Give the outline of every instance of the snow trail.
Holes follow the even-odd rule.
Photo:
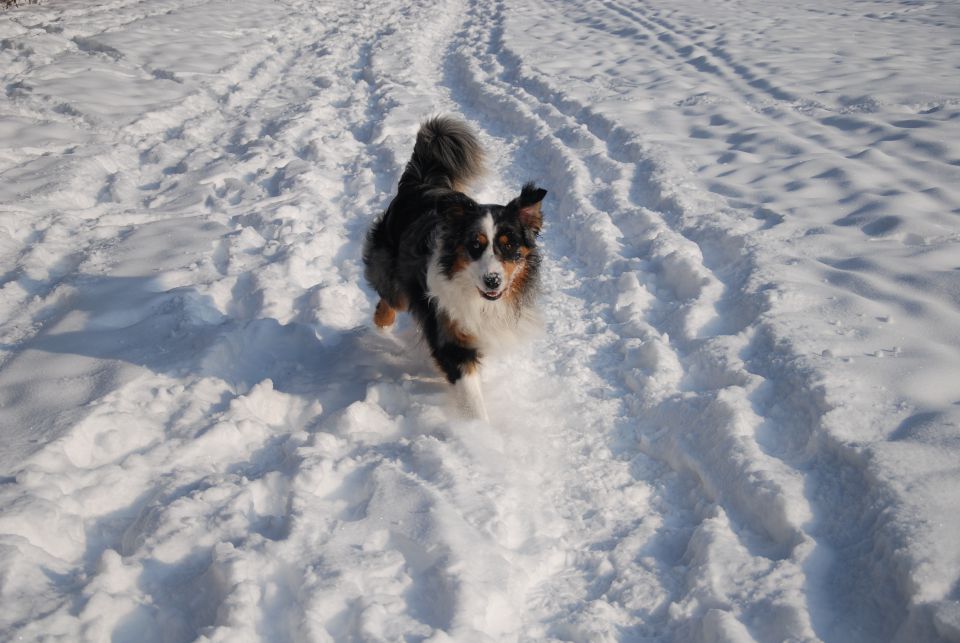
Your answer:
[[[697,326],[713,322],[722,284],[703,262],[699,247],[670,228],[659,214],[648,209],[631,183],[645,170],[643,147],[632,141],[620,143],[616,151],[590,130],[611,125],[564,112],[567,105],[555,104],[540,78],[521,76],[520,62],[502,42],[502,8],[482,7],[472,15],[494,17],[494,24],[486,28],[491,42],[472,42],[461,50],[499,52],[472,66],[468,60],[463,76],[474,79],[474,104],[493,105],[492,116],[500,120],[505,112],[518,118],[510,126],[531,129],[540,166],[562,169],[551,174],[554,182],[575,186],[573,203],[559,205],[558,214],[568,224],[567,239],[581,239],[584,227],[600,232],[590,239],[607,239],[606,248],[570,249],[587,263],[600,262],[597,280],[577,294],[594,303],[593,316],[602,309],[615,350],[623,357],[596,365],[613,397],[628,400],[629,414],[656,431],[662,421],[684,432],[694,419],[708,418],[717,431],[698,444],[680,434],[660,436],[642,452],[619,439],[619,457],[628,460],[654,455],[705,487],[701,501],[720,502],[694,518],[688,533],[687,557],[708,556],[712,543],[699,537],[698,530],[716,530],[732,510],[743,534],[729,533],[726,538],[757,554],[746,557],[757,577],[772,576],[775,580],[754,580],[757,604],[769,609],[770,596],[763,596],[764,581],[778,593],[801,592],[804,578],[799,568],[809,547],[802,547],[793,564],[780,562],[805,538],[799,525],[807,518],[799,475],[784,469],[776,476],[766,474],[763,454],[750,435],[752,423],[759,423],[749,406],[749,390],[760,385],[744,369],[735,367],[725,340],[700,343]],[[635,612],[626,601],[620,623],[648,636],[662,633],[651,627],[649,605]],[[769,612],[784,636],[796,636],[810,627],[803,612],[786,618],[782,610]],[[697,588],[689,587],[687,636],[696,636],[694,623],[702,617]],[[636,421],[606,423],[603,440],[611,440]],[[743,487],[724,489],[717,476],[743,479]],[[621,561],[613,580],[637,574]],[[604,596],[614,605],[621,604],[616,591]],[[647,378],[662,390],[643,390]],[[679,491],[667,491],[674,502],[683,496]],[[498,80],[503,84],[503,92],[490,91]],[[604,613],[608,628],[617,620]],[[755,623],[765,618],[746,612]],[[593,498],[595,505],[604,505],[606,498]],[[586,531],[593,537],[599,533],[594,526]],[[739,349],[745,340],[738,339],[731,343]],[[581,617],[586,622],[597,620],[595,615]],[[498,69],[492,76],[478,70]],[[657,179],[645,176],[646,186]],[[641,546],[657,545],[652,538]],[[622,408],[614,417],[626,418]],[[732,531],[728,523],[718,529]],[[650,440],[641,432],[641,442]]]
[[[947,72],[935,66],[916,78],[924,53],[957,61],[943,34],[957,20],[948,11],[880,2],[837,8],[808,0],[774,14],[760,2],[729,0],[720,5],[476,0],[333,3],[190,1],[84,3],[68,1],[2,13],[0,48],[6,100],[0,108],[0,226],[0,458],[0,634],[12,640],[296,641],[351,640],[795,641],[958,640],[958,553],[953,543],[957,399],[948,382],[957,371],[955,272],[957,147],[945,142],[960,123]],[[491,153],[480,200],[505,202],[529,179],[546,188],[544,333],[529,345],[484,365],[491,423],[450,420],[446,390],[407,318],[388,334],[369,328],[373,297],[361,280],[360,243],[373,215],[387,204],[422,118],[446,112],[464,115]],[[823,23],[878,39],[832,52],[818,35]]]
[[[667,447],[666,458],[685,460],[700,476],[710,490],[711,479],[726,478],[733,462],[742,461],[748,468],[735,478],[752,488],[748,489],[727,484],[721,485],[721,504],[729,511],[750,506],[760,509],[754,516],[762,531],[782,534],[773,541],[792,546],[785,534],[792,530],[803,542],[796,560],[812,577],[795,585],[816,596],[829,596],[829,600],[811,601],[810,607],[819,635],[868,640],[888,636],[903,622],[900,635],[909,639],[927,616],[917,616],[929,607],[906,608],[916,587],[910,577],[898,574],[887,562],[894,551],[912,550],[919,561],[928,556],[907,533],[914,530],[901,522],[896,511],[882,518],[877,508],[901,502],[897,484],[887,485],[899,475],[909,475],[906,467],[895,465],[900,474],[887,467],[882,475],[867,464],[875,448],[889,468],[894,460],[909,462],[916,456],[892,455],[899,447],[880,445],[863,450],[862,444],[843,442],[853,435],[858,441],[875,439],[873,426],[897,426],[883,417],[884,412],[902,413],[912,425],[910,403],[892,401],[897,396],[869,391],[854,387],[843,377],[823,377],[824,360],[807,358],[809,339],[824,341],[810,332],[808,318],[800,317],[801,326],[783,315],[802,311],[804,306],[816,305],[807,292],[798,297],[781,286],[785,278],[770,269],[780,261],[758,243],[765,237],[782,240],[796,234],[794,226],[780,226],[785,218],[775,211],[750,204],[772,200],[777,186],[756,195],[756,202],[748,198],[735,172],[743,174],[742,163],[736,164],[738,152],[718,154],[721,169],[732,164],[733,169],[720,175],[724,180],[706,184],[715,193],[727,198],[726,204],[700,196],[706,204],[697,202],[698,188],[683,181],[684,169],[669,165],[670,156],[651,142],[661,138],[666,116],[651,110],[648,129],[644,132],[647,145],[630,145],[632,135],[612,119],[628,117],[624,108],[612,98],[629,92],[631,86],[600,87],[593,79],[617,76],[612,66],[608,76],[598,77],[593,70],[582,76],[574,65],[561,70],[552,63],[562,58],[555,54],[584,46],[584,38],[569,38],[578,32],[548,11],[522,11],[514,12],[518,25],[517,36],[504,47],[496,47],[512,72],[507,79],[571,115],[602,139],[628,145],[613,157],[628,161],[631,154],[640,162],[632,195],[639,196],[638,203],[651,205],[666,214],[666,223],[699,246],[707,268],[713,268],[727,295],[717,297],[713,306],[723,317],[711,323],[707,306],[702,308],[706,322],[697,333],[672,327],[670,337],[675,344],[685,375],[683,383],[687,400],[668,399],[654,406],[643,406],[640,423],[642,428],[652,415],[675,430],[673,439],[661,443]],[[751,132],[731,134],[726,140],[736,151],[743,147],[765,159],[808,157],[815,159],[784,166],[784,180],[798,177],[794,168],[804,165],[819,167],[816,179],[840,179],[840,186],[850,195],[840,202],[856,204],[877,185],[903,185],[902,190],[887,190],[883,195],[894,198],[893,207],[899,194],[915,193],[920,184],[923,193],[942,195],[941,187],[927,189],[929,175],[921,182],[920,175],[912,174],[914,167],[923,167],[939,176],[955,172],[927,157],[915,158],[912,152],[919,148],[908,136],[879,137],[873,144],[903,140],[903,145],[887,146],[887,153],[898,160],[898,165],[874,161],[868,166],[858,164],[867,140],[825,136],[823,125],[834,127],[839,119],[831,115],[814,120],[805,116],[816,107],[776,88],[720,49],[714,50],[741,81],[729,83],[714,95],[709,91],[684,98],[674,103],[694,114],[708,113],[710,123],[690,128],[690,136],[698,145],[714,136],[706,127],[737,126],[739,121],[755,125],[759,117],[768,118],[776,133],[769,136],[767,150],[756,144],[757,135]],[[689,87],[710,88],[714,78],[727,76],[720,65],[694,57],[709,31],[688,13],[682,17],[685,31],[678,31],[654,9],[655,21],[642,18],[643,6],[634,11],[610,4],[617,16],[630,18],[627,28],[593,11],[580,13],[575,7],[563,15],[598,29],[588,46],[617,53],[618,47],[609,34],[624,35],[635,44],[649,43],[653,55],[646,57],[645,73],[654,78],[649,85],[662,92],[664,86],[679,85],[681,93]],[[951,237],[942,237],[942,204],[922,203],[912,196],[911,206],[925,215],[912,230],[924,230],[917,235],[897,233],[904,220],[898,216],[885,216],[872,206],[856,209],[853,214],[833,222],[845,229],[856,223],[871,240],[888,235],[894,243],[901,238],[907,243],[949,247]],[[942,303],[926,299],[927,290],[920,294],[924,301],[905,301],[894,288],[828,275],[826,280],[832,285],[851,289],[851,293],[840,291],[826,299],[845,302],[829,308],[829,316],[840,316],[856,327],[854,332],[869,341],[876,332],[863,326],[864,312],[849,315],[850,295],[900,304],[909,316],[931,307],[950,317]],[[704,422],[719,428],[717,412],[728,414],[732,395],[741,402],[729,427],[754,425],[755,438],[745,436],[732,440],[733,450],[724,452],[724,458],[697,458],[697,453],[714,455],[715,443],[690,443],[703,437],[677,430]],[[840,254],[838,258],[819,257],[820,262],[862,270],[868,267],[878,271],[879,266],[859,259],[849,260],[850,234],[834,247],[822,242],[817,251]],[[932,264],[928,261],[921,262],[890,247],[891,256],[912,261],[918,277],[896,276],[894,280],[933,283],[944,274],[920,277]],[[707,403],[695,392],[707,392],[717,385],[740,384],[746,391],[724,390],[723,404]],[[840,160],[840,168],[824,168],[817,147],[825,147],[854,161],[848,164]],[[757,475],[748,471],[755,466],[774,480],[768,502],[761,501],[766,484],[753,485]],[[939,119],[927,121],[892,120],[909,130],[938,126]],[[812,182],[797,180],[780,186],[780,194],[805,190]],[[929,496],[931,513],[925,522],[935,521],[943,501],[937,492]],[[680,56],[692,63],[693,74],[678,74],[673,62]],[[871,610],[866,603],[888,605],[884,612],[864,621],[862,617]],[[753,215],[762,223],[759,229],[735,210],[754,209]],[[749,109],[749,120],[731,116],[741,103]],[[721,429],[718,437],[728,443],[740,430]],[[771,182],[763,175],[753,172],[750,183],[763,186]],[[934,418],[952,424],[939,412],[932,415],[919,413],[924,423]],[[736,32],[728,25],[716,32],[719,41]],[[866,392],[875,406],[871,409],[854,398]],[[771,106],[770,98],[788,102],[787,109]],[[876,320],[886,324],[891,317],[877,309]],[[743,527],[754,522],[740,515],[734,523]],[[822,357],[833,362],[834,351],[823,350]],[[933,371],[947,367],[950,357],[946,356]],[[551,81],[558,76],[567,79],[562,88]],[[708,164],[697,168],[706,176],[713,172]],[[837,576],[854,582],[852,586],[832,580]],[[940,108],[936,102],[924,114],[935,114]],[[590,95],[591,108],[577,95]],[[939,148],[921,144],[923,150],[941,152]],[[936,344],[946,346],[952,342],[945,336]],[[923,636],[945,636],[939,628],[936,635],[927,630]],[[782,251],[783,243],[772,243],[775,252]],[[519,33],[543,35],[536,38],[520,37]],[[663,113],[671,117],[679,111],[663,109]],[[726,182],[738,184],[737,190],[723,186]],[[813,228],[806,234],[823,234],[821,229]],[[800,252],[797,259],[791,259],[787,265],[800,264]],[[837,211],[821,201],[825,212]],[[739,448],[745,450],[746,458],[737,458]],[[835,482],[838,477],[846,481],[840,489]],[[849,364],[855,361],[846,354],[842,362]],[[510,52],[509,43],[516,43],[520,48]],[[676,122],[669,127],[686,127],[686,123]],[[896,391],[904,388],[891,383],[887,385]],[[889,351],[869,351],[879,357]],[[891,372],[899,372],[904,367],[897,365]],[[548,73],[535,73],[538,66]],[[862,246],[854,245],[854,252],[861,251]],[[724,107],[719,115],[716,103]],[[739,9],[730,16],[743,15]],[[803,505],[814,500],[808,510]],[[549,21],[539,17],[553,15]],[[944,613],[952,609],[943,604]],[[644,122],[633,115],[631,120]],[[910,167],[899,167],[905,161]],[[775,182],[779,175],[771,174]]]

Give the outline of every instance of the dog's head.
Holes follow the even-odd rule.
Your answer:
[[[474,288],[477,296],[489,301],[496,301],[523,291],[531,271],[537,267],[536,239],[542,229],[543,219],[541,203],[547,192],[529,183],[523,186],[520,195],[505,205],[479,204],[463,194],[456,193],[440,200],[438,208],[445,225],[445,232],[442,236],[439,261],[442,272],[449,279],[459,281]]]

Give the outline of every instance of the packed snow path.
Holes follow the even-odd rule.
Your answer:
[[[960,16],[950,4],[803,0],[775,8],[758,0],[603,2],[201,0],[60,1],[0,13],[0,601],[0,639],[77,641],[960,641],[960,271],[957,249],[960,208]],[[546,187],[544,333],[528,346],[488,362],[484,375],[490,424],[451,419],[445,391],[408,319],[386,335],[369,327],[374,298],[361,279],[360,243],[371,218],[387,204],[422,118],[439,112],[463,115],[490,151],[491,173],[479,188],[481,199],[503,202],[528,179]]]

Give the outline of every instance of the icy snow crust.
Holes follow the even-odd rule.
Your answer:
[[[960,233],[960,15],[952,3],[796,1],[434,1],[60,0],[0,13],[0,604],[0,639],[59,641],[960,641]],[[484,376],[491,423],[452,420],[445,390],[407,319],[388,335],[370,329],[373,295],[361,280],[360,242],[371,217],[386,205],[423,116],[461,113],[489,148],[491,171],[478,190],[481,200],[504,202],[528,179],[546,187],[544,333],[530,345],[488,361]]]

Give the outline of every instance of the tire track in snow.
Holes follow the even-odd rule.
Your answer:
[[[690,31],[699,36],[709,33],[705,28],[697,29],[693,18],[687,17],[689,29],[675,27],[669,20],[652,11],[645,12],[643,8],[629,7],[614,1],[602,2],[604,7],[640,27],[640,33],[648,35],[651,41],[655,39],[670,48],[671,54],[667,54],[669,58],[680,59],[702,72],[715,74],[728,83],[735,83],[739,85],[737,92],[750,101],[754,96],[753,89],[780,103],[786,103],[797,109],[799,98],[743,63],[735,63],[719,48],[711,48],[705,52],[706,47],[686,34]],[[751,101],[755,104],[762,105],[763,101]],[[648,13],[654,14],[651,18]]]
[[[521,101],[525,93],[544,110],[567,120],[551,125],[560,132],[557,137],[567,147],[592,145],[591,159],[602,155],[604,164],[619,166],[620,181],[613,181],[608,169],[596,170],[588,165],[594,185],[609,182],[614,186],[593,197],[600,212],[608,213],[618,230],[618,237],[625,246],[616,256],[631,259],[650,258],[633,269],[639,280],[657,299],[646,316],[685,372],[675,384],[678,391],[709,391],[737,385],[750,391],[761,386],[745,372],[736,352],[752,343],[753,327],[762,309],[761,301],[743,301],[745,282],[749,274],[740,255],[751,251],[742,226],[698,222],[695,216],[721,205],[700,196],[681,168],[668,166],[664,151],[642,143],[639,137],[581,104],[566,98],[545,79],[532,74],[500,39],[490,47],[499,52],[505,82],[516,89]],[[735,321],[723,318],[737,307],[746,308]],[[782,532],[782,528],[770,525],[760,531]],[[575,130],[576,138],[563,134]],[[637,245],[633,248],[626,244],[628,239]]]
[[[722,138],[726,149],[715,153],[717,166],[706,172],[708,189],[726,198],[735,208],[750,209],[773,228],[788,216],[805,214],[800,207],[779,214],[757,204],[775,201],[777,193],[808,193],[813,200],[810,208],[833,204],[827,193],[848,206],[848,215],[825,223],[842,228],[856,242],[864,235],[879,240],[896,235],[903,223],[901,212],[923,213],[930,224],[922,236],[903,240],[905,263],[912,258],[909,246],[924,237],[938,243],[953,224],[942,216],[952,201],[931,177],[960,177],[939,140],[948,137],[951,98],[932,98],[928,106],[905,104],[893,112],[913,112],[918,118],[873,116],[879,104],[897,97],[849,96],[841,81],[827,84],[828,89],[799,75],[792,90],[778,88],[776,74],[791,77],[791,73],[764,62],[751,63],[735,58],[727,39],[764,38],[766,30],[785,29],[784,22],[795,18],[788,13],[761,28],[751,21],[749,27],[741,26],[746,8],[740,3],[730,8],[731,22],[718,30],[693,14],[676,18],[684,23],[677,27],[661,10],[651,6],[628,7],[610,1],[603,6],[637,30],[639,41],[663,43],[650,45],[657,56],[689,63],[688,74],[677,74],[674,64],[652,66],[666,84],[707,89],[676,103],[688,114],[696,114],[697,123],[688,130],[692,140]],[[867,285],[846,283],[854,295],[872,299],[879,293],[889,301],[897,301],[907,316],[918,301],[907,301],[899,291],[897,277]],[[759,155],[772,164],[770,176],[744,177],[722,171],[729,161]],[[834,284],[844,284],[847,276],[828,269],[823,274]],[[725,106],[723,110],[697,109],[714,101]],[[838,246],[832,252],[846,258],[846,247]],[[816,98],[802,97],[802,90],[816,93]],[[764,43],[747,45],[762,53]],[[775,50],[768,55],[775,62],[778,56]],[[789,229],[773,235],[782,239]],[[894,38],[889,32],[877,37]]]
[[[611,1],[602,4],[637,27],[651,39],[655,38],[669,47],[673,57],[682,60],[700,72],[699,78],[709,87],[714,78],[744,100],[745,105],[777,131],[782,141],[779,145],[785,152],[795,154],[814,147],[831,156],[860,162],[876,172],[878,161],[873,155],[851,158],[849,152],[862,144],[862,137],[858,130],[869,129],[877,141],[894,140],[910,136],[902,126],[886,123],[865,113],[854,115],[802,97],[777,85],[773,73],[760,71],[747,62],[735,59],[725,47],[726,35],[717,34],[713,43],[707,42],[709,31],[692,16],[683,16],[688,26],[678,27],[654,9],[642,6],[630,7]],[[918,172],[913,168],[930,167],[921,155],[909,155],[909,162],[888,166],[881,164],[885,185],[898,185],[909,191],[924,184],[924,170]],[[756,100],[757,92],[770,98]],[[690,31],[704,38],[692,38]]]
[[[432,377],[421,384],[424,356],[417,350],[412,361],[404,359],[402,368],[384,377],[366,380],[364,398],[345,408],[333,427],[347,442],[369,422],[370,413],[402,427],[400,435],[386,433],[384,446],[360,444],[348,459],[362,459],[370,466],[364,477],[369,481],[353,505],[358,534],[380,521],[379,542],[364,557],[376,557],[378,548],[390,551],[389,572],[396,575],[408,612],[424,627],[442,629],[455,638],[468,640],[490,636],[513,638],[521,621],[520,605],[530,580],[550,554],[551,525],[555,523],[548,510],[528,504],[527,499],[535,496],[541,468],[533,466],[531,472],[501,464],[504,459],[529,465],[543,460],[535,445],[513,439],[507,427],[503,431],[454,422],[448,428],[440,410],[444,405],[444,385]],[[380,129],[363,138],[374,141],[373,148],[388,145],[406,160],[418,119],[443,106],[422,102],[422,92],[435,92],[435,61],[397,60],[389,42],[404,43],[404,34],[366,50],[366,58],[372,62],[364,78],[377,92],[376,109],[390,110],[396,104],[404,110],[384,111]],[[340,610],[364,633],[374,626],[380,599],[374,601],[347,589],[354,598],[345,602],[343,581],[332,583],[321,576],[309,580],[318,610]],[[433,34],[438,42],[420,43],[423,51],[435,51],[457,24],[442,18],[460,11],[437,12],[434,6],[416,5],[410,18],[422,26],[427,16],[441,24],[424,32]],[[351,543],[350,530],[313,549],[331,551]],[[352,572],[357,564],[333,565],[342,577],[362,580],[367,574]],[[349,492],[357,484],[346,479],[344,486]],[[413,340],[409,333],[401,333],[405,345]],[[364,229],[372,215],[372,211],[362,218]],[[391,156],[378,151],[373,154],[381,159]]]
[[[847,445],[829,434],[828,426],[831,410],[817,361],[797,354],[765,316],[759,316],[748,343],[740,351],[742,366],[749,376],[763,378],[749,397],[760,419],[756,429],[756,443],[767,456],[803,473],[803,490],[812,516],[804,528],[813,544],[804,567],[811,586],[831,596],[833,601],[811,601],[810,610],[815,631],[822,636],[840,631],[836,624],[842,622],[843,635],[871,641],[919,616],[904,609],[912,590],[892,566],[881,563],[902,539],[902,527],[886,522],[880,508],[890,503],[891,491],[866,477],[861,463],[864,457],[856,445]],[[712,32],[691,15],[681,28],[649,6],[628,7],[610,1],[604,5],[638,27],[640,40],[666,44],[670,49],[658,51],[669,59],[682,60],[697,70],[705,87],[721,81],[721,97],[732,91],[777,133],[776,146],[787,140],[786,153],[825,156],[860,163],[872,181],[909,193],[924,185],[923,172],[943,172],[927,160],[890,165],[869,155],[851,157],[850,150],[862,147],[862,129],[875,133],[877,142],[904,138],[903,129],[863,114],[840,116],[824,105],[800,99],[742,61],[733,58],[719,38],[729,36],[730,29],[717,30],[714,45],[707,42]],[[755,301],[748,306],[759,313],[765,308],[762,284],[735,281],[731,292],[747,291]],[[723,264],[724,255],[709,248],[714,241],[697,230],[694,236],[714,265]],[[878,223],[866,215],[852,215],[836,225],[861,225],[866,234]],[[817,178],[853,179],[846,168]],[[757,90],[769,94],[774,110],[755,100]],[[882,291],[896,292],[893,283]],[[748,148],[752,135],[742,137]],[[835,484],[838,475],[844,480],[843,486]],[[906,159],[914,156],[899,149]],[[842,605],[853,605],[852,614]],[[881,171],[883,179],[871,175]]]
[[[733,296],[720,302],[719,312],[728,314],[744,303],[748,311],[734,324],[706,328],[710,331],[733,332],[745,327],[744,336],[726,346],[719,342],[696,349],[710,358],[696,367],[722,374],[710,364],[724,361],[742,371],[751,392],[749,400],[757,417],[754,441],[769,459],[779,460],[802,475],[805,482],[792,488],[803,493],[814,518],[807,524],[795,521],[815,543],[809,554],[810,542],[798,553],[813,596],[828,592],[835,601],[810,601],[811,620],[818,635],[837,632],[836,623],[841,621],[845,632],[856,631],[867,640],[914,618],[901,608],[910,590],[883,560],[891,553],[890,539],[902,541],[902,527],[886,524],[884,533],[874,538],[878,508],[890,503],[890,491],[868,483],[862,472],[862,455],[837,443],[824,428],[832,409],[822,385],[822,366],[817,359],[806,359],[798,355],[790,342],[777,337],[775,321],[762,312],[781,295],[775,291],[767,292],[760,275],[751,275],[751,270],[723,270],[723,266],[736,257],[739,241],[723,234],[713,235],[709,222],[698,221],[697,212],[675,189],[663,199],[661,182],[639,177],[667,213],[667,220],[699,243],[710,266],[715,268]],[[567,99],[548,78],[535,78],[532,85],[536,92],[568,105]],[[888,608],[879,610],[854,600],[855,617],[839,605],[849,605],[851,596],[871,595]],[[844,480],[849,480],[848,494],[832,482],[838,471],[842,471]],[[574,113],[580,113],[584,104],[570,99]],[[869,534],[873,546],[863,545],[864,534]],[[671,179],[671,173],[660,168],[661,178]],[[649,198],[637,190],[639,204]],[[530,81],[530,69],[524,69],[524,81]],[[753,253],[759,249],[747,243],[746,250]],[[692,417],[704,417],[694,407]],[[585,119],[598,118],[588,110]],[[776,528],[776,511],[770,523]],[[742,226],[746,234],[752,235],[749,227]],[[691,414],[678,407],[676,413]],[[689,186],[694,195],[699,188]]]
[[[563,125],[563,121],[553,124],[560,132],[557,137],[564,146],[584,147],[586,139],[593,148],[589,158],[594,159],[602,155],[601,164],[613,166],[628,166],[613,170],[622,180],[614,181],[609,169],[596,170],[589,162],[584,167],[593,175],[594,185],[607,181],[614,182],[616,189],[600,189],[591,197],[598,205],[597,209],[615,221],[619,232],[626,228],[632,232],[640,231],[638,247],[624,246],[617,257],[631,259],[652,255],[681,276],[669,275],[670,270],[658,269],[654,262],[642,268],[653,274],[645,276],[643,285],[660,296],[657,304],[663,310],[654,310],[651,316],[658,331],[665,337],[676,335],[679,346],[675,351],[681,356],[692,347],[696,348],[702,326],[712,325],[714,318],[692,324],[686,318],[712,313],[711,309],[717,306],[719,280],[710,273],[706,265],[691,265],[686,262],[698,260],[698,248],[688,239],[666,228],[660,220],[669,221],[671,216],[649,210],[644,199],[625,177],[650,183],[651,178],[641,176],[653,161],[646,159],[635,161],[628,154],[637,150],[628,148],[628,153],[615,149],[601,137],[618,128],[615,124],[589,115],[581,122],[581,113],[571,117],[563,113],[557,95],[545,95],[533,90],[530,97],[553,109],[543,108],[539,111],[559,113],[574,125]],[[498,40],[489,47],[501,53],[502,75],[511,86],[523,87],[517,96],[531,91],[530,77],[519,78],[518,72],[522,63],[510,54],[502,40]],[[662,244],[667,248],[661,250],[646,237],[673,236]],[[672,262],[668,258],[675,257],[685,245],[692,250],[691,256]],[[631,239],[632,235],[620,232],[619,240]],[[576,138],[563,134],[572,130],[577,132]],[[658,227],[662,228],[652,233],[648,229]],[[594,127],[601,129],[599,133],[591,131]],[[687,303],[687,306],[677,306],[677,302]],[[681,322],[671,321],[671,317],[679,318]]]
[[[546,635],[579,638],[610,636],[610,628],[640,636],[661,635],[668,628],[666,608],[679,592],[679,573],[670,567],[680,559],[695,521],[684,514],[691,513],[688,482],[649,460],[616,436],[626,411],[620,402],[598,415],[585,412],[612,384],[597,377],[597,357],[618,341],[607,325],[619,325],[609,310],[611,300],[617,298],[617,285],[603,279],[603,273],[621,263],[613,226],[602,204],[605,197],[595,195],[587,179],[591,172],[568,147],[550,134],[554,127],[569,127],[566,122],[546,124],[512,96],[510,86],[503,87],[496,77],[498,63],[491,54],[490,34],[498,29],[483,16],[499,17],[499,12],[476,6],[470,16],[478,24],[452,56],[451,83],[465,105],[488,107],[479,116],[485,128],[494,135],[523,137],[514,165],[524,172],[547,167],[547,176],[541,180],[561,202],[552,206],[546,241],[550,257],[565,250],[578,270],[562,270],[548,262],[548,279],[559,285],[567,278],[584,285],[549,294],[547,307],[565,310],[551,333],[564,338],[583,331],[585,321],[591,335],[567,349],[551,347],[558,359],[541,367],[558,375],[571,368],[575,375],[560,381],[588,395],[578,406],[577,415],[588,417],[597,429],[579,433],[576,426],[567,427],[554,458],[571,463],[562,468],[589,472],[583,489],[559,488],[550,495],[568,520],[565,537],[574,564],[543,580],[531,599],[531,626],[541,619],[547,625]],[[637,507],[625,517],[599,507]],[[602,480],[621,480],[614,489],[595,484]],[[622,389],[618,382],[610,399],[617,400]],[[587,322],[599,313],[605,321]],[[639,286],[620,300],[629,300]],[[552,233],[560,226],[566,235]]]
[[[748,373],[736,355],[749,339],[720,336],[701,341],[698,329],[662,325],[676,313],[677,300],[692,299],[704,318],[700,328],[716,322],[713,309],[723,304],[718,286],[720,282],[704,265],[667,261],[660,274],[686,270],[687,282],[657,284],[654,274],[644,279],[661,301],[648,312],[655,326],[660,315],[660,328],[651,329],[668,348],[664,356],[650,346],[650,330],[642,334],[640,341],[623,338],[624,351],[647,368],[634,370],[632,391],[623,391],[634,404],[633,412],[655,416],[641,421],[648,428],[638,434],[647,451],[698,478],[704,492],[738,520],[730,527],[760,562],[757,573],[802,591],[804,580],[800,566],[812,544],[801,528],[806,516],[801,477],[791,468],[777,465],[752,437],[764,418],[756,416],[749,396],[763,383],[755,374]],[[532,137],[547,139],[551,130],[558,132],[554,146],[538,145],[541,159],[554,167],[566,165],[566,171],[553,173],[583,191],[582,176],[591,176],[594,184],[612,181],[611,168],[626,164],[634,181],[657,159],[644,159],[643,148],[632,140],[615,151],[608,142],[611,133],[628,134],[581,107],[569,116],[556,92],[543,92],[545,81],[521,73],[521,62],[510,54],[501,38],[502,24],[490,25],[491,41],[474,43],[473,49],[499,53],[478,64],[465,62],[464,77],[473,77],[474,104],[494,104],[491,116],[513,115],[516,125],[535,132]],[[658,216],[646,209],[635,188],[591,191],[586,199],[580,198],[577,209],[585,219],[605,211],[625,213],[615,219],[633,234],[637,225],[629,215],[641,215],[642,227],[651,227]],[[644,399],[643,380],[665,374],[658,361],[668,361],[675,373],[675,388],[654,405]],[[607,266],[628,276],[620,278],[621,302],[637,297],[640,271],[624,271],[623,255],[615,252],[606,254],[621,261]],[[690,420],[722,425],[715,436],[688,439],[679,434]],[[812,633],[807,614],[797,613],[787,617],[780,613],[778,626],[785,634],[805,630]],[[691,242],[681,237],[665,241],[671,230],[660,230],[651,236],[673,253]],[[585,166],[565,149],[571,146],[601,151],[586,157],[598,160]],[[769,594],[743,615],[749,621],[756,618],[764,603],[777,598]],[[619,323],[627,318],[637,327],[642,310],[620,310]],[[721,250],[735,254],[743,239],[733,239],[732,249],[720,238]],[[506,83],[498,92],[483,86],[500,78]],[[723,479],[742,480],[742,484],[724,490]],[[502,21],[501,10],[488,8],[482,12]],[[645,185],[671,177],[650,175],[643,178]],[[654,423],[667,422],[666,440]],[[607,370],[609,380],[618,381],[617,367]],[[776,477],[764,472],[770,466],[781,467]],[[703,553],[710,551],[710,537],[704,537]],[[637,256],[649,255],[651,247],[640,247]],[[679,344],[671,340],[667,329],[679,336]],[[592,138],[597,129],[603,129],[601,138]],[[576,225],[567,230],[577,239]],[[596,257],[588,250],[587,261]],[[710,453],[719,446],[721,455]],[[639,297],[650,299],[649,291]],[[791,481],[785,489],[783,479]]]

